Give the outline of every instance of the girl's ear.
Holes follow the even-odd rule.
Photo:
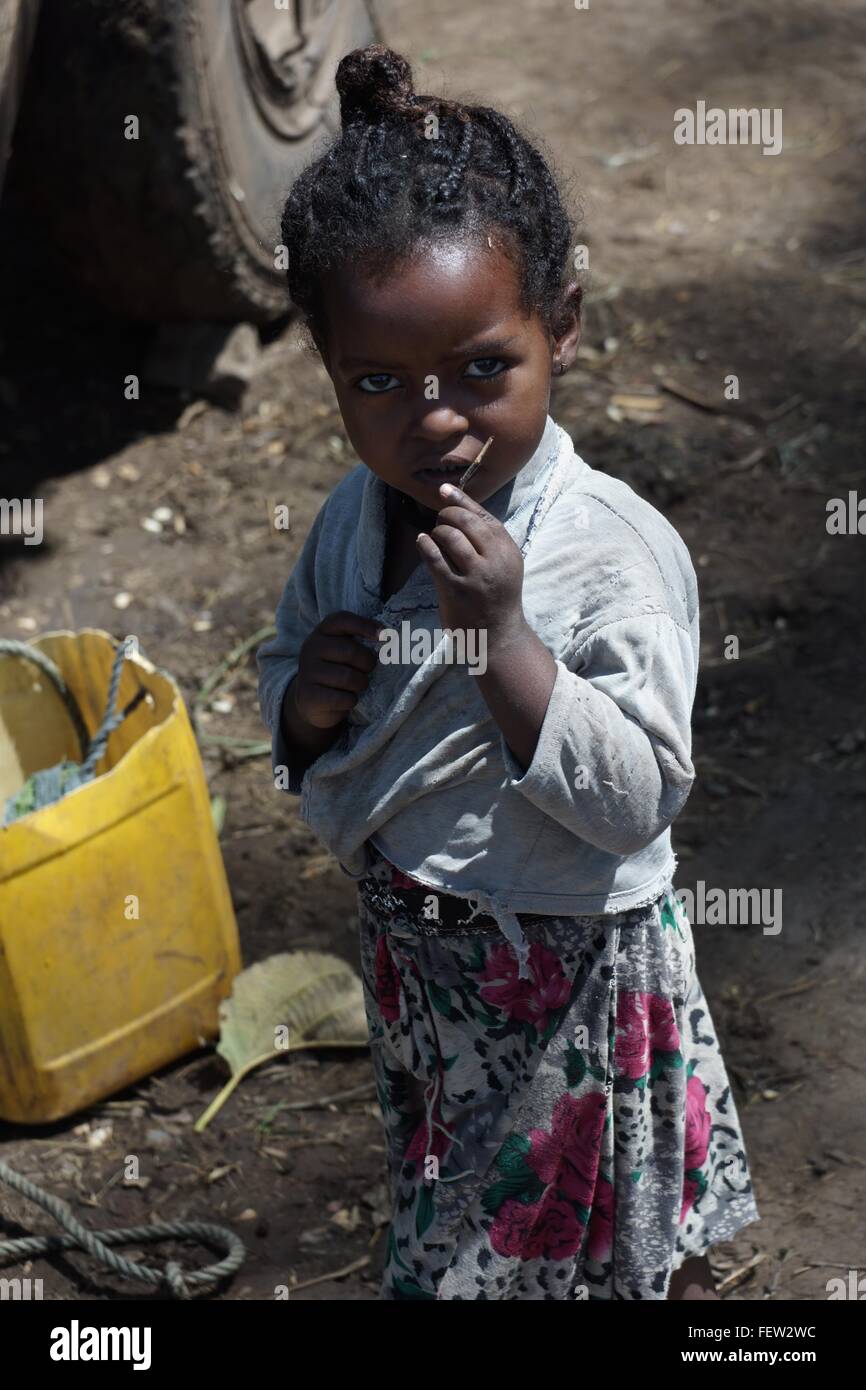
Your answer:
[[[555,319],[553,331],[553,359],[557,365],[555,370],[561,373],[571,366],[575,359],[581,334],[581,307],[583,291],[578,282],[572,280],[563,292],[559,310]]]

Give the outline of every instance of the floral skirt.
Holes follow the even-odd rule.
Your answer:
[[[695,969],[692,930],[672,885],[650,906],[608,916],[517,915],[529,943],[530,979],[518,979],[516,955],[491,916],[475,915],[468,901],[418,884],[373,850],[373,864],[358,886],[362,977],[377,1091],[386,1133],[391,1214],[381,1299],[665,1299],[673,1270],[758,1218],[740,1124],[718,1041]]]

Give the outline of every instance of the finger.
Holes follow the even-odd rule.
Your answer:
[[[310,655],[314,660],[323,660],[350,665],[361,671],[369,672],[373,670],[378,660],[378,641],[374,650],[362,645],[359,640],[349,637],[333,637],[321,635],[311,644]]]
[[[436,525],[430,535],[431,540],[440,548],[456,572],[465,575],[470,573],[474,564],[479,560],[480,552],[463,531],[452,525],[444,525],[440,523]]]
[[[357,693],[320,685],[314,684],[309,687],[306,699],[320,711],[327,713],[345,713],[354,708],[358,698]]]
[[[324,634],[340,636],[345,635],[375,640],[381,625],[374,620],[347,610],[340,610],[326,616],[318,625],[318,630]]]
[[[488,512],[474,499],[455,485],[446,483],[440,486],[439,493],[447,505],[455,505],[489,523],[496,524],[496,519]]]
[[[416,538],[416,543],[434,578],[439,577],[453,580],[456,572],[451,566],[436,541],[427,533],[419,532]]]
[[[442,507],[437,516],[437,523],[432,530],[436,531],[440,526],[454,529],[466,538],[477,554],[487,556],[490,552],[492,537],[491,528],[485,521],[483,516],[479,517],[462,508],[454,506]],[[490,518],[494,525],[500,525],[495,519]]]
[[[469,537],[477,551],[483,554],[489,547],[493,533],[497,528],[502,529],[500,522],[471,499],[467,498],[468,506],[451,502],[442,506],[438,513],[439,522],[457,527]]]
[[[368,674],[353,666],[329,661],[325,659],[318,659],[312,663],[308,673],[308,679],[315,684],[328,688],[360,693],[367,689],[369,682]]]

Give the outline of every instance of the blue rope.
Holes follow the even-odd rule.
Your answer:
[[[96,765],[104,754],[110,735],[123,721],[129,712],[129,708],[119,712],[114,712],[117,701],[123,663],[126,658],[126,650],[125,643],[120,643],[113,663],[109,686],[109,692],[105,715],[102,722],[90,742],[86,758],[82,764],[80,776],[82,781],[94,778]]]
[[[109,737],[145,696],[146,688],[141,684],[137,693],[124,709],[116,710],[123,664],[127,654],[126,641],[119,644],[113,663],[110,677],[108,699],[104,717],[92,738],[88,739],[87,730],[83,730],[82,750],[86,750],[81,764],[64,759],[59,764],[33,773],[21,789],[6,800],[0,820],[0,826],[6,827],[18,819],[57,801],[95,778],[97,765],[105,753]],[[31,656],[32,652],[26,650],[9,654]],[[45,669],[44,658],[35,663]],[[4,647],[0,643],[0,655]]]

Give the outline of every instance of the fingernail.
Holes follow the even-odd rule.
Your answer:
[[[440,493],[444,493],[448,495],[460,496],[460,490],[448,483],[440,485]]]

